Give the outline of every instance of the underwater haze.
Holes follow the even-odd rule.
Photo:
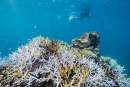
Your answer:
[[[42,35],[43,36],[55,39],[59,39],[67,42],[70,43],[73,38],[77,37],[86,32],[95,31],[99,32],[100,33],[101,41],[101,54],[105,56],[110,56],[116,59],[121,65],[125,66],[127,73],[130,72],[130,18],[130,0],[0,0],[0,48],[1,56],[7,56],[12,52],[22,45],[26,44],[30,39],[36,36]]]

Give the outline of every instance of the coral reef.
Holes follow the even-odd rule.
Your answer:
[[[69,44],[62,42],[64,41],[52,40],[47,38],[43,38],[42,36],[37,37],[33,39],[27,44],[26,45],[21,47],[15,52],[9,55],[9,64],[6,63],[0,71],[0,87],[130,87],[130,80],[124,72],[124,68],[119,65],[116,61],[111,58],[107,57],[100,56],[99,51],[99,40],[100,38],[98,33],[96,32],[88,32],[90,33],[86,33],[79,39],[75,39],[73,40],[71,45],[67,45]]]

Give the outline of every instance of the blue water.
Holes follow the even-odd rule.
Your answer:
[[[0,51],[2,56],[6,56],[13,51],[14,51],[20,46],[28,42],[28,40],[36,36],[40,35],[47,36],[51,38],[63,40],[69,43],[70,43],[72,38],[79,37],[82,33],[90,31],[96,31],[100,32],[101,38],[101,54],[105,56],[110,56],[116,59],[121,65],[125,66],[127,73],[130,72],[130,18],[130,0],[0,0]]]

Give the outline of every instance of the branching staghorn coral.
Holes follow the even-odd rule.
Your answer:
[[[33,39],[27,44],[26,45],[21,47],[15,52],[14,52],[9,56],[10,60],[10,64],[6,64],[0,74],[4,76],[1,78],[0,83],[0,87],[130,87],[130,79],[123,73],[124,69],[123,67],[122,67],[114,60],[112,58],[100,56],[99,53],[99,37],[98,33],[94,32],[90,33],[86,33],[79,39],[77,39],[73,40],[73,44],[69,45],[63,42],[64,41],[53,40],[46,38],[44,38],[40,36]]]

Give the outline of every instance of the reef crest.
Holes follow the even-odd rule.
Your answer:
[[[33,39],[27,44],[26,45],[19,48],[9,56],[10,62],[9,64],[4,64],[0,71],[0,87],[130,87],[130,78],[127,78],[126,74],[124,74],[124,68],[119,65],[115,60],[109,57],[106,57],[100,56],[99,50],[99,46],[100,38],[98,33],[96,32],[90,32],[84,34],[78,39],[73,39],[71,44],[70,45],[62,41],[57,40],[53,40],[39,36]]]

